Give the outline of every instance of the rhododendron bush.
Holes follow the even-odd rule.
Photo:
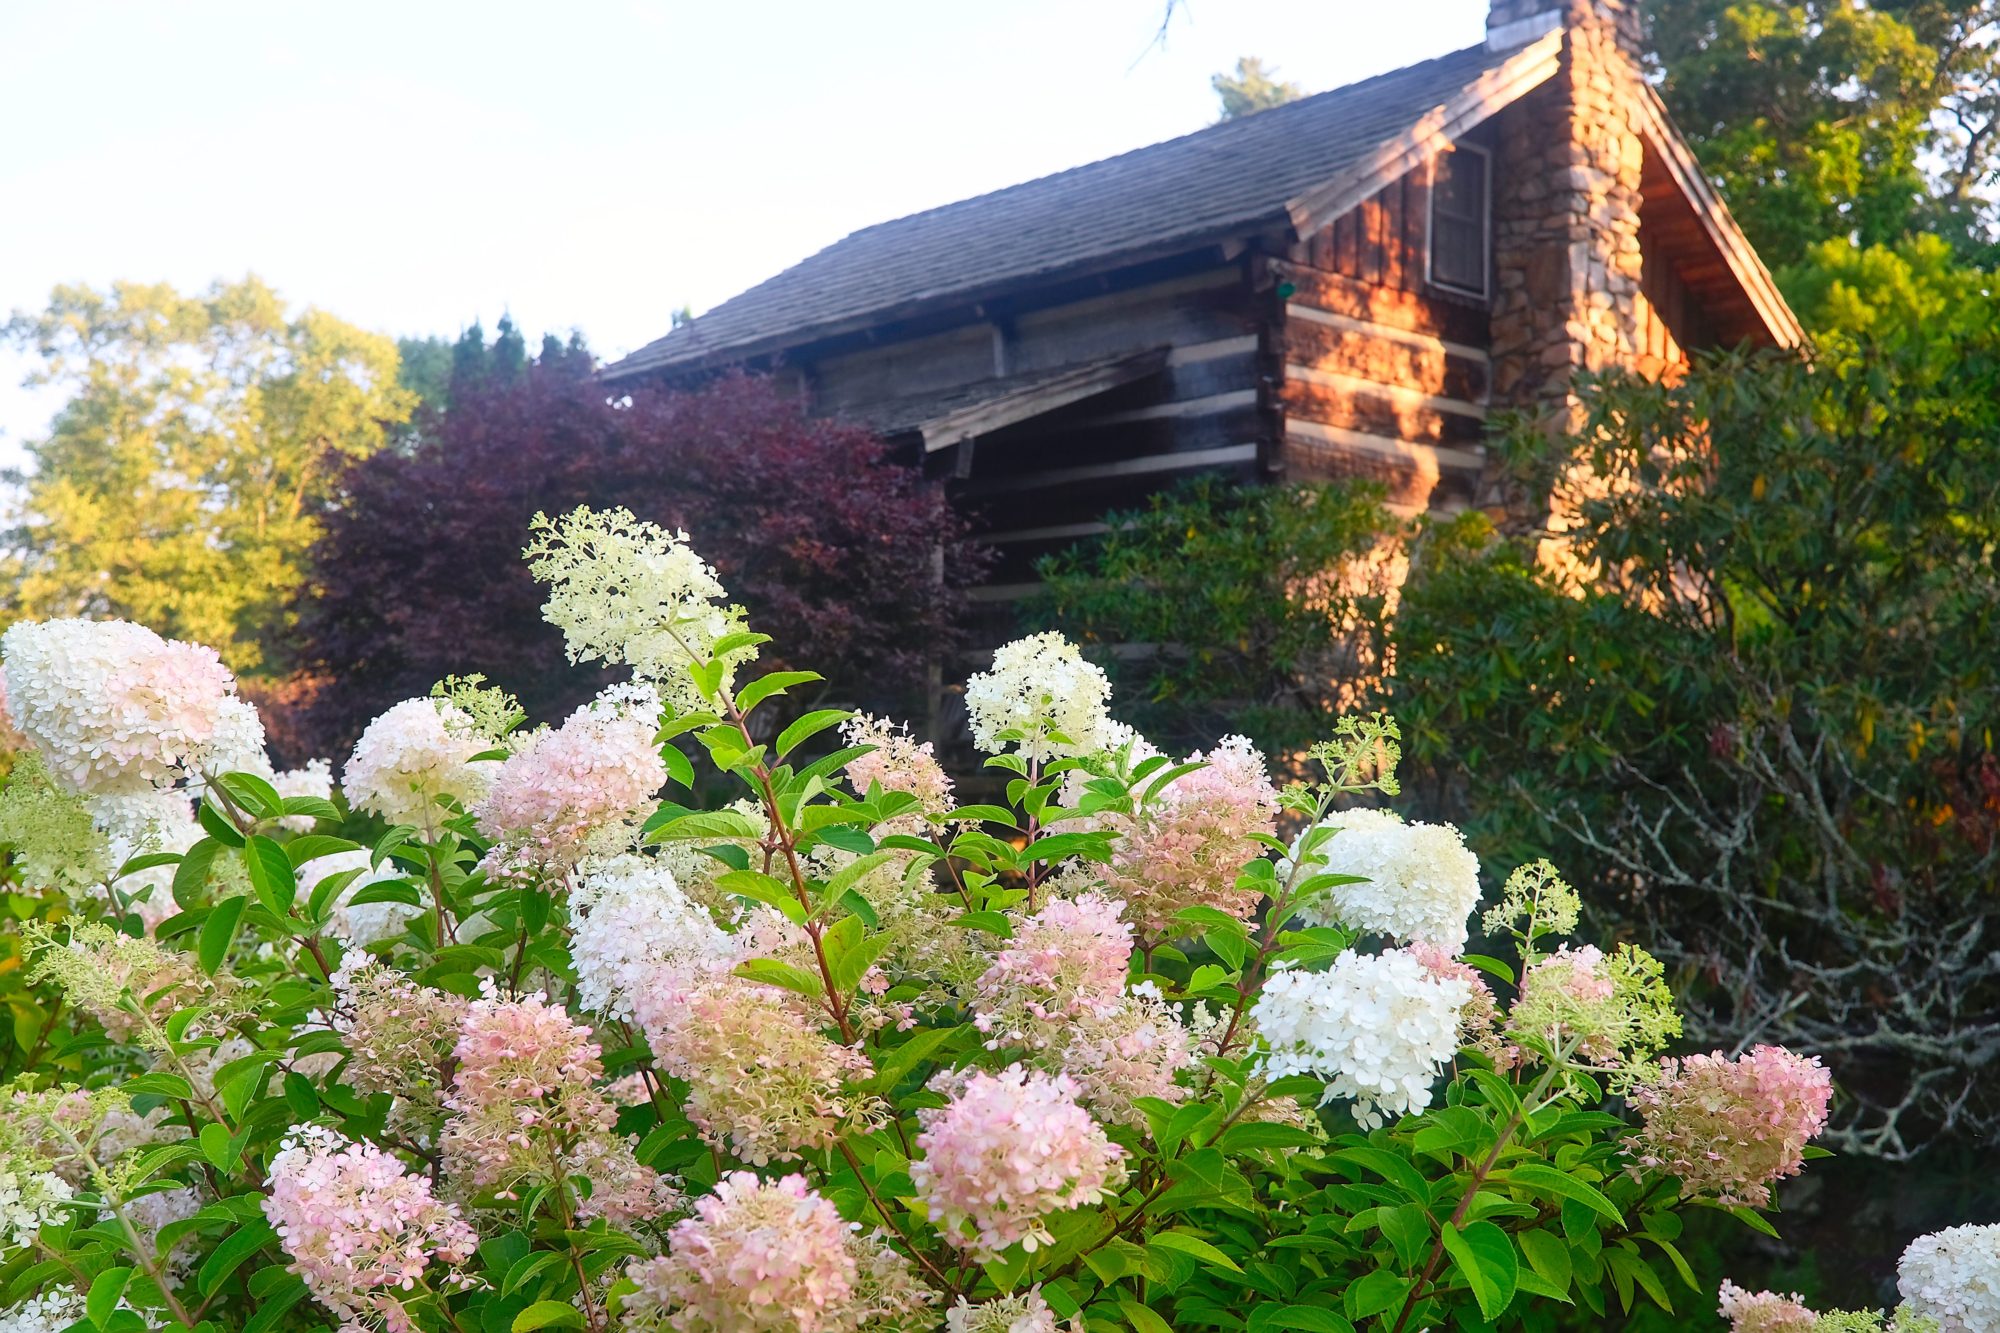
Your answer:
[[[1311,754],[1319,780],[1280,787],[1240,736],[1178,761],[1112,720],[1106,679],[1056,634],[1009,644],[964,692],[995,800],[966,804],[928,747],[892,721],[823,709],[789,716],[781,698],[816,676],[756,671],[763,642],[687,539],[612,511],[538,521],[527,552],[573,658],[617,668],[600,697],[554,725],[530,725],[507,694],[477,678],[452,680],[377,717],[342,763],[273,772],[254,711],[213,653],[124,624],[18,624],[0,641],[9,712],[28,749],[0,800],[0,830],[12,844],[13,1041],[0,1108],[0,1330],[291,1329],[1052,1333],[1056,1330],[1543,1328],[1652,1303],[1719,1312],[1741,1329],[1994,1329],[2000,1274],[1992,1228],[1955,1228],[1910,1247],[1898,1312],[1816,1313],[1782,1292],[1699,1292],[1676,1243],[1686,1209],[1723,1209],[1764,1230],[1774,1184],[1801,1171],[1832,1094],[1817,1060],[1780,1049],[1669,1055],[1681,1025],[1661,966],[1639,947],[1577,940],[1578,895],[1544,862],[1489,879],[1453,829],[1395,817],[1397,730],[1387,717],[1347,718]],[[696,803],[694,753],[738,788]]]

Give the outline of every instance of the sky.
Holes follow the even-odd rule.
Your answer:
[[[1184,0],[1157,45],[1164,0],[743,0],[400,1],[113,3],[5,0],[0,23],[0,313],[40,308],[58,282],[166,281],[188,291],[254,271],[288,299],[394,335],[448,335],[508,312],[530,337],[578,329],[607,360],[665,333],[675,308],[711,306],[858,228],[1198,129],[1217,114],[1209,77],[1254,54],[1313,92],[1480,41],[1485,0]],[[57,403],[18,386],[29,361],[0,348],[0,464],[15,463]]]

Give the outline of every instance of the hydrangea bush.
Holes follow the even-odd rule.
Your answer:
[[[553,728],[528,726],[508,695],[472,677],[388,709],[341,764],[273,773],[255,714],[213,654],[127,624],[18,624],[0,642],[11,717],[30,747],[0,803],[13,858],[14,1051],[0,1098],[0,1330],[613,1330],[1003,1333],[1537,1328],[1652,1303],[1719,1309],[1743,1333],[1814,1329],[1993,1330],[2000,1315],[1995,1229],[1956,1228],[1910,1247],[1898,1312],[1816,1314],[1782,1293],[1700,1292],[1676,1244],[1686,1209],[1717,1208],[1767,1231],[1772,1184],[1801,1170],[1832,1093],[1816,1060],[1780,1049],[1665,1057],[1680,1024],[1660,965],[1639,948],[1574,941],[1578,897],[1545,862],[1517,869],[1490,895],[1454,829],[1406,823],[1370,802],[1396,795],[1397,728],[1386,717],[1347,718],[1309,755],[1319,779],[1280,787],[1241,737],[1177,761],[1110,719],[1105,678],[1055,634],[1007,646],[964,692],[996,800],[963,805],[930,749],[891,721],[823,709],[768,726],[809,672],[755,673],[762,642],[686,539],[613,511],[539,521],[528,553],[572,654],[630,676]],[[694,753],[738,788],[734,800],[696,805]]]

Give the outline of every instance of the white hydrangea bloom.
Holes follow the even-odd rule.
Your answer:
[[[1134,767],[1148,759],[1160,756],[1162,752],[1132,726],[1120,721],[1107,719],[1099,730],[1098,743],[1101,750],[1108,754],[1115,754],[1129,746],[1129,762]]]
[[[168,1123],[166,1107],[157,1107],[142,1116],[126,1102],[108,1105],[99,1121],[93,1154],[100,1163],[110,1163],[127,1153],[159,1143],[179,1141],[190,1137],[186,1127]],[[85,1183],[88,1174],[80,1160],[68,1159],[58,1165],[58,1171],[74,1183]]]
[[[261,717],[254,705],[243,699],[233,696],[223,700],[218,710],[217,728],[206,758],[206,766],[215,774],[238,772],[249,774],[271,781],[276,775],[266,752],[266,736]]]
[[[224,703],[233,699],[234,679],[211,648],[166,639],[131,622],[66,619],[13,625],[0,639],[8,704],[14,723],[40,750],[51,773],[73,789],[93,794],[128,793],[176,783],[207,764],[221,728],[241,725],[240,715],[224,719]]]
[[[2000,1328],[2000,1224],[1957,1226],[1917,1238],[1905,1251],[1898,1264],[1899,1292],[1914,1314],[1937,1319],[1941,1333],[1989,1333]]]
[[[1339,830],[1318,847],[1306,867],[1307,875],[1325,872],[1363,877],[1363,882],[1335,886],[1309,904],[1303,916],[1315,924],[1337,924],[1386,936],[1406,943],[1423,942],[1457,955],[1467,945],[1469,916],[1480,901],[1479,863],[1454,826],[1405,822],[1391,811],[1359,808],[1333,813],[1321,825]],[[1291,873],[1288,862],[1278,868],[1281,879]],[[1303,839],[1294,842],[1295,855]]]
[[[59,1220],[64,1214],[63,1206],[74,1194],[72,1186],[52,1171],[23,1172],[9,1166],[0,1169],[0,1248],[11,1250],[25,1247],[33,1243],[41,1227]]]
[[[571,953],[578,976],[577,999],[584,1009],[622,1020],[633,1020],[632,996],[655,979],[660,968],[685,968],[691,973],[726,962],[735,955],[735,942],[717,924],[708,910],[684,896],[668,866],[647,857],[630,853],[585,862],[575,877],[570,903],[579,916],[573,926]]]
[[[988,753],[997,753],[1007,745],[998,736],[1009,729],[1023,734],[1017,743],[1022,756],[1032,760],[1073,757],[1103,750],[1113,735],[1126,740],[1132,734],[1110,732],[1107,711],[1110,687],[1107,677],[1058,632],[1047,632],[1017,640],[996,650],[992,670],[972,676],[965,686],[965,699],[976,744]]]
[[[342,773],[348,800],[356,807],[379,815],[390,822],[422,827],[436,819],[436,801],[442,796],[469,807],[485,793],[495,766],[491,761],[471,762],[491,746],[475,729],[470,718],[458,707],[432,697],[402,701],[372,721],[362,733]]]
[[[685,531],[667,531],[621,508],[603,511],[580,508],[553,521],[537,514],[527,554],[533,576],[551,586],[543,611],[546,621],[563,631],[569,660],[629,664],[638,675],[658,686],[662,702],[680,714],[706,706],[689,672],[691,654],[707,660],[717,640],[746,628],[742,608],[727,604],[728,595],[714,569],[692,549]],[[726,654],[725,685],[740,665],[756,657],[755,647],[741,647]]]
[[[179,829],[194,821],[192,798],[186,789],[154,788],[135,793],[89,797],[88,804],[94,824],[108,836],[119,864],[133,856],[160,850],[181,851],[193,841],[175,846]]]
[[[330,760],[322,758],[310,759],[303,767],[276,773],[270,781],[281,797],[289,798],[308,797],[331,801],[333,791],[333,783]],[[301,833],[311,832],[316,822],[311,816],[289,816],[279,822],[288,830]]]
[[[355,872],[334,896],[326,930],[351,950],[361,950],[376,942],[400,936],[407,921],[423,912],[421,907],[395,902],[378,902],[355,905],[352,900],[362,889],[391,873],[371,874],[371,853],[363,848],[315,858],[298,866],[300,902],[309,902],[316,888],[327,878],[348,871]]]
[[[1327,1081],[1325,1101],[1342,1096],[1355,1100],[1354,1119],[1365,1129],[1381,1124],[1385,1117],[1419,1113],[1430,1104],[1432,1086],[1441,1068],[1458,1051],[1459,1015],[1473,993],[1467,980],[1433,976],[1409,951],[1392,949],[1373,956],[1344,951],[1326,972],[1281,971],[1269,978],[1251,1012],[1257,1028],[1269,1048],[1267,1067],[1272,1078],[1305,1073]]]
[[[70,1288],[57,1286],[47,1288],[0,1313],[0,1333],[61,1333],[80,1323],[87,1322],[88,1316],[84,1296]]]
[[[1026,1292],[997,1297],[977,1304],[969,1304],[962,1295],[946,1313],[946,1333],[1056,1333],[1058,1325],[1055,1313],[1040,1294],[1041,1288],[1037,1286]]]

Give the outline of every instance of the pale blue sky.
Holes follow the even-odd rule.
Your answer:
[[[0,312],[38,306],[58,281],[167,280],[188,289],[254,270],[290,298],[394,334],[450,333],[508,310],[529,334],[579,327],[602,356],[625,352],[664,332],[673,308],[717,302],[856,228],[1183,133],[1214,118],[1209,75],[1258,54],[1313,91],[1479,41],[1485,0],[1189,0],[1161,48],[1149,49],[1163,0],[849,0],[512,2],[128,3],[6,1],[0,10]],[[16,388],[26,363],[0,351],[0,461],[44,426],[51,402]]]

